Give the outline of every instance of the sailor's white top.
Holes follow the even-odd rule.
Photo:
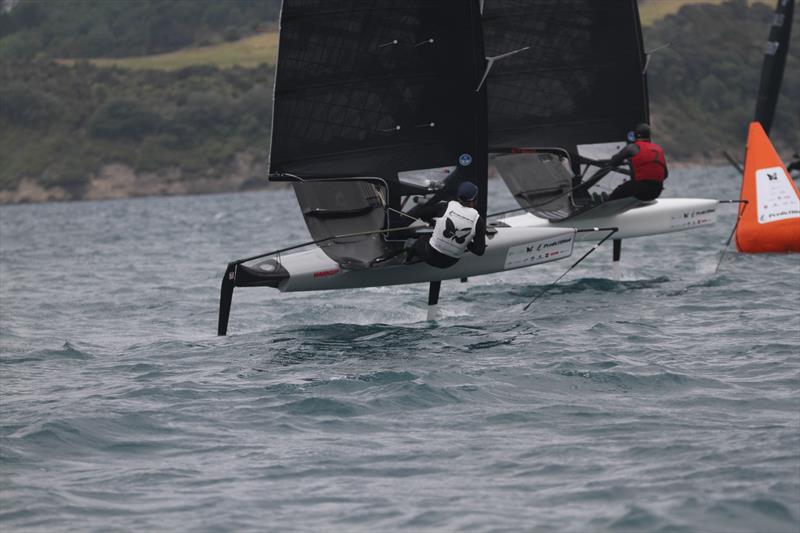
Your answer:
[[[433,234],[430,239],[430,245],[436,250],[441,253],[454,258],[460,258],[464,253],[475,235],[479,214],[475,209],[465,206],[455,201],[450,201],[444,215],[436,220]]]

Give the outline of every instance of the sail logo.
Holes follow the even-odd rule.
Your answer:
[[[471,165],[472,161],[472,156],[466,153],[459,156],[459,163],[460,165],[465,167]]]
[[[764,51],[765,55],[775,55],[780,47],[780,43],[775,41],[768,41],[765,46]]]

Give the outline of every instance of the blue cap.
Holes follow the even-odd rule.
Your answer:
[[[479,190],[477,186],[473,183],[469,181],[465,181],[460,184],[457,191],[457,198],[461,201],[473,201],[477,197]]]
[[[651,129],[649,124],[645,123],[641,123],[636,126],[634,132],[637,139],[651,139]]]

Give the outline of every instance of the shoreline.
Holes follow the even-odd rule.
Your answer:
[[[70,191],[62,187],[44,188],[31,178],[25,177],[15,190],[0,190],[0,206],[30,204],[112,200],[155,197],[189,196],[213,194],[239,193],[252,191],[281,190],[288,188],[290,184],[269,182],[265,176],[253,171],[255,167],[262,169],[266,166],[265,162],[250,160],[237,164],[238,170],[220,178],[205,177],[181,181],[179,169],[165,169],[160,172],[136,173],[130,166],[119,164],[105,165],[98,174],[91,177],[86,188],[81,191]],[[727,160],[691,160],[670,163],[670,168],[681,169],[701,166],[712,167],[731,166]],[[498,179],[495,175],[489,179]]]

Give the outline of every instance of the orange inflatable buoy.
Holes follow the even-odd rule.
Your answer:
[[[736,246],[739,251],[747,253],[800,252],[800,195],[786,168],[759,122],[752,122],[749,127],[745,164],[740,199],[749,202],[741,204],[739,212],[740,219],[736,231]]]

